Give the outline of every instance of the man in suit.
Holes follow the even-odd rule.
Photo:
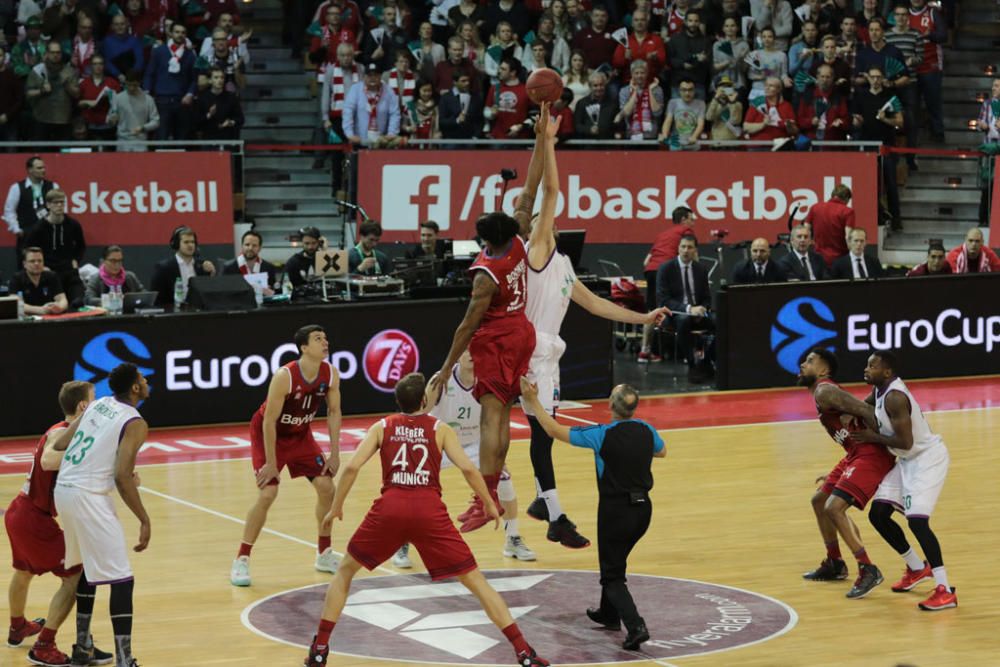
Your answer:
[[[696,340],[691,331],[696,330],[714,332],[715,324],[709,309],[711,302],[707,269],[696,261],[697,247],[694,236],[684,236],[679,243],[677,257],[661,265],[657,272],[657,306],[667,306],[674,314],[671,319],[677,335],[679,348],[683,350],[687,358],[689,382],[700,383],[708,379],[713,373],[711,364],[712,350],[707,347],[701,365],[696,362],[695,348]]]
[[[778,263],[770,260],[770,246],[767,240],[763,238],[755,238],[751,246],[751,258],[738,264],[732,274],[731,283],[735,285],[760,284],[767,284],[787,281],[784,271]]]
[[[483,127],[483,102],[481,96],[472,89],[472,80],[466,71],[458,70],[455,77],[453,89],[445,93],[441,97],[439,105],[439,124],[443,138],[454,139],[468,139],[478,137]]]
[[[849,237],[849,253],[834,261],[831,271],[832,279],[855,279],[862,280],[872,278],[879,278],[883,276],[884,272],[880,262],[865,255],[866,241],[866,231],[861,228],[853,228]]]
[[[150,284],[151,291],[157,292],[156,304],[160,307],[174,303],[174,290],[178,277],[182,280],[184,301],[187,300],[188,281],[192,276],[215,275],[216,270],[211,261],[201,259],[197,255],[198,245],[196,233],[190,227],[182,226],[174,230],[170,240],[170,246],[176,254],[159,262],[155,265]]]
[[[787,281],[810,281],[823,280],[827,278],[827,272],[826,265],[821,256],[812,249],[812,235],[809,227],[803,223],[793,227],[791,234],[791,242],[792,250],[776,262],[784,271]]]
[[[267,286],[261,291],[265,297],[275,294],[277,270],[275,266],[260,257],[260,253],[262,246],[262,237],[257,231],[247,230],[241,238],[241,255],[225,263],[223,267],[223,275],[230,275],[241,274],[245,276],[263,273],[267,274]]]

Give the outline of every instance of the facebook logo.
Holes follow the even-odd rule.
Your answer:
[[[433,220],[439,224],[441,229],[448,229],[450,225],[450,199],[451,167],[447,165],[384,165],[382,171],[382,190],[381,223],[384,230],[417,231],[420,221]]]

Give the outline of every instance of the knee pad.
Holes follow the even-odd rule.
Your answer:
[[[497,489],[498,499],[502,502],[510,502],[516,500],[516,496],[515,489],[509,474],[502,474]]]

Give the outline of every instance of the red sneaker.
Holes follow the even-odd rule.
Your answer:
[[[27,655],[27,658],[30,663],[49,667],[66,667],[70,665],[70,660],[69,656],[59,650],[54,642],[46,642],[36,641],[34,645]]]
[[[45,622],[45,618],[39,618],[32,620],[26,620],[24,624],[19,628],[15,629],[13,627],[9,628],[7,643],[8,647],[15,647],[20,646],[24,639],[35,635],[41,632]]]
[[[314,667],[318,665],[328,665],[329,646],[325,645],[316,645],[316,636],[314,636],[308,656],[303,663],[303,667]]]
[[[476,511],[478,506],[480,512],[482,509],[482,505],[480,499],[474,493],[466,510],[457,516],[456,519],[459,523],[465,523]]]
[[[932,578],[933,574],[932,569],[925,560],[922,570],[911,570],[908,566],[906,569],[901,580],[892,585],[891,590],[898,593],[910,591],[918,584],[924,580]]]
[[[937,611],[958,606],[955,588],[947,588],[943,585],[938,585],[930,597],[918,604],[919,608],[926,611]]]
[[[637,363],[644,364],[650,363],[651,356],[652,356],[650,352],[640,352],[637,357]]]
[[[484,526],[490,522],[490,518],[486,515],[482,502],[477,498],[477,502],[473,505],[461,525],[459,529],[461,533],[471,532]]]
[[[649,360],[650,363],[659,363],[663,362],[663,356],[654,353],[650,355]]]

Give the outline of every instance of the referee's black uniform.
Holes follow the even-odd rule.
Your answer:
[[[604,425],[570,428],[570,441],[573,445],[592,449],[595,454],[599,493],[598,520],[598,545],[602,591],[600,609],[587,610],[590,618],[609,627],[618,628],[622,622],[629,633],[623,647],[634,650],[648,638],[648,632],[626,585],[627,557],[649,527],[652,508],[648,493],[653,486],[651,467],[652,458],[664,450],[664,442],[654,428],[640,419],[627,419]]]

